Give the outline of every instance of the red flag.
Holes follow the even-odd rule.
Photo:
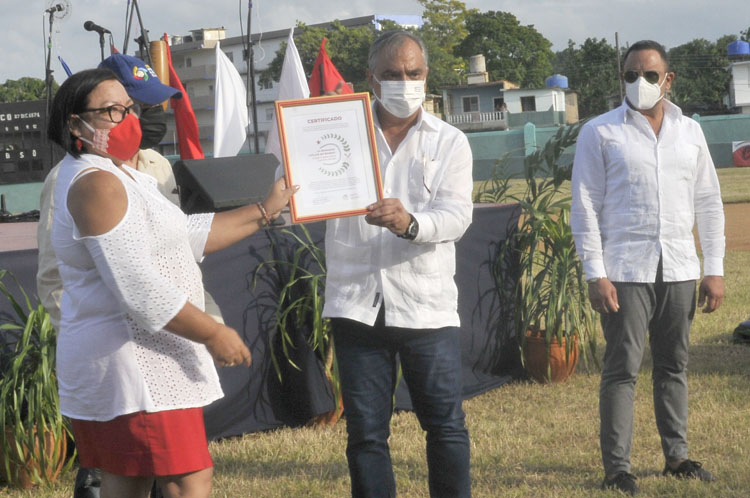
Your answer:
[[[168,41],[166,44],[166,51],[169,68],[169,85],[174,88],[178,89],[182,94],[182,98],[170,98],[170,104],[174,112],[178,138],[180,154],[180,159],[204,159],[204,154],[200,142],[197,122],[189,97],[180,80],[172,64],[171,53]],[[164,41],[169,40],[165,32]]]
[[[337,93],[346,94],[353,93],[353,89],[347,84],[334,65],[325,50],[325,46],[327,39],[323,37],[319,52],[314,64],[313,71],[308,83],[311,97],[324,95],[327,92],[335,92],[340,85],[340,91]]]

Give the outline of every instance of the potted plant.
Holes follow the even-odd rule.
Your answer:
[[[523,363],[530,375],[539,382],[560,381],[567,379],[574,369],[580,355],[587,364],[589,356],[595,360],[595,318],[588,300],[587,287],[581,263],[577,256],[569,222],[571,198],[562,185],[571,178],[572,164],[561,164],[561,157],[566,148],[575,143],[581,124],[560,129],[544,146],[524,159],[523,178],[524,188],[514,193],[510,179],[500,167],[492,179],[481,186],[479,198],[517,203],[520,212],[517,224],[509,227],[507,238],[501,243],[491,270],[495,279],[497,292],[514,325],[511,330],[519,344]],[[591,354],[586,353],[586,345]]]
[[[0,357],[0,476],[12,486],[29,487],[37,483],[50,482],[56,479],[63,467],[70,431],[59,410],[59,401],[55,371],[56,333],[51,324],[49,316],[41,304],[32,305],[27,295],[13,276],[4,270],[0,270],[0,292],[8,301],[17,316],[4,316],[0,328],[2,348]],[[19,288],[23,297],[21,304],[13,296],[6,284],[6,277],[11,277]]]
[[[283,229],[279,232],[291,240],[292,244],[284,244],[274,231],[265,231],[271,242],[271,259],[260,262],[255,271],[254,282],[262,277],[276,291],[273,297],[274,315],[272,331],[276,338],[270,342],[271,358],[275,372],[280,382],[291,382],[289,373],[281,362],[285,362],[297,371],[303,370],[297,359],[305,354],[300,352],[300,341],[304,340],[314,353],[330,386],[334,404],[333,410],[313,417],[307,424],[312,425],[334,425],[343,412],[343,408],[337,363],[335,359],[333,339],[329,320],[322,317],[326,271],[324,251],[316,244],[307,228],[302,224],[293,229]]]

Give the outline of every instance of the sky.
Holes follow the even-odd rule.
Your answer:
[[[570,39],[577,45],[589,38],[605,38],[614,46],[617,32],[621,46],[646,38],[659,41],[668,48],[685,43],[695,38],[703,38],[713,41],[726,34],[738,34],[750,26],[750,8],[744,0],[558,0],[465,0],[466,8],[506,11],[514,14],[522,25],[532,25],[553,44],[554,52],[566,48]],[[53,21],[51,66],[58,84],[64,79],[64,72],[56,58],[59,54],[74,71],[95,66],[100,60],[99,38],[97,33],[85,31],[82,25],[89,20],[112,31],[117,48],[122,50],[128,0],[0,0],[0,32],[4,34],[0,54],[0,83],[26,76],[44,78],[49,24],[45,9],[56,4],[68,4],[72,7],[63,19]],[[173,35],[186,35],[193,29],[224,26],[229,37],[240,35],[240,20],[246,31],[248,4],[252,4],[251,30],[253,34],[292,27],[299,21],[310,24],[375,14],[421,14],[422,6],[414,0],[162,0],[139,0],[138,4],[144,26],[155,40],[164,32]],[[127,53],[132,54],[137,45],[132,41],[138,30],[138,21],[134,18]],[[275,56],[256,48],[255,58]]]

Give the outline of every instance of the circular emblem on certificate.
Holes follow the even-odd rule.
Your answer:
[[[311,158],[315,160],[318,164],[318,170],[326,176],[334,177],[344,174],[349,167],[349,159],[351,156],[351,149],[349,144],[344,137],[334,133],[326,133],[317,140],[317,150],[310,154]]]

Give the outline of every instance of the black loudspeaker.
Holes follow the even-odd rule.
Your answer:
[[[274,180],[276,168],[280,161],[272,154],[256,154],[222,158],[211,158],[191,160],[180,160],[174,164],[173,169],[178,187],[181,206],[186,213],[213,212],[220,211],[264,200]]]

